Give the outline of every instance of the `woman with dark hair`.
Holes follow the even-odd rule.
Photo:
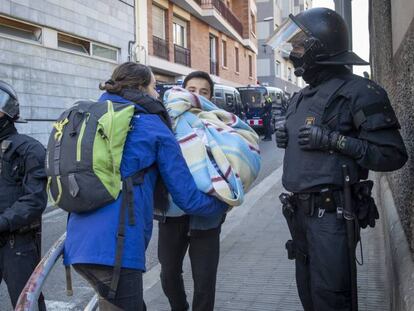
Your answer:
[[[120,170],[122,178],[127,178],[139,172],[145,172],[142,183],[134,187],[134,225],[126,225],[121,268],[115,294],[109,296],[113,275],[116,249],[117,231],[122,200],[121,196],[114,202],[94,211],[80,214],[71,213],[68,222],[64,256],[66,265],[72,265],[93,287],[99,295],[99,310],[145,310],[142,294],[142,274],[145,270],[145,251],[151,236],[154,204],[162,205],[166,195],[170,193],[175,203],[186,213],[203,216],[221,215],[226,208],[224,203],[199,191],[182,155],[180,148],[172,132],[169,116],[163,105],[156,99],[158,95],[155,90],[155,79],[149,68],[137,63],[127,62],[117,67],[109,80],[99,87],[106,91],[98,100],[103,102],[109,100],[117,103],[134,104],[136,112],[131,122],[131,128],[125,143]]]

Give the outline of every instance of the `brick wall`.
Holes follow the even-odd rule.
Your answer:
[[[410,157],[407,164],[403,168],[396,172],[387,175],[392,189],[395,202],[406,234],[412,251],[414,253],[414,193],[413,189],[414,179],[414,104],[414,19],[411,23],[394,55],[393,51],[391,30],[393,23],[397,23],[400,21],[391,19],[391,0],[377,0],[372,1],[370,11],[371,15],[370,26],[371,36],[370,40],[371,46],[371,59],[373,75],[373,79],[380,83],[388,92],[391,102],[395,110],[401,124],[401,133],[405,141],[408,153]]]
[[[42,44],[8,38],[0,37],[0,79],[12,84],[18,93],[23,117],[31,119],[54,119],[65,109],[78,99],[96,99],[101,93],[98,88],[99,83],[109,78],[116,63],[57,49],[47,48]],[[119,49],[119,63],[128,60],[128,42],[134,39],[134,15],[133,0],[126,1],[129,5],[119,1],[109,0],[99,1],[99,6],[94,0],[67,0],[63,1],[49,0],[24,1],[20,0],[0,0],[0,13],[9,16],[55,30],[74,35],[99,43],[110,45]],[[43,143],[46,143],[51,127],[51,122],[44,122],[34,121],[27,124],[18,126],[20,131],[32,135]]]
[[[232,4],[232,10],[242,23],[243,27],[243,38],[249,38],[250,34],[250,24],[249,22],[250,16],[249,1],[245,0],[243,1],[233,1]]]
[[[254,84],[256,81],[256,58],[254,53],[238,44],[239,50],[239,74],[236,73],[235,50],[236,41],[226,36],[224,36],[227,43],[227,68],[223,68],[222,59],[222,42],[223,36],[220,32],[219,34],[217,42],[218,43],[217,56],[219,67],[218,71],[221,78],[240,84]],[[195,17],[191,17],[191,40],[192,44],[191,48],[192,60],[192,67],[197,70],[201,70],[209,72],[210,68],[209,57],[209,26]],[[248,55],[252,55],[253,59],[253,79],[249,79]]]
[[[191,19],[189,28],[191,29],[190,33],[191,49],[191,67],[197,70],[200,70],[208,72],[210,71],[209,49],[209,27],[207,24],[192,16]]]

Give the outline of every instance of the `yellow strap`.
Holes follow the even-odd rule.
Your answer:
[[[61,199],[62,192],[62,188],[60,178],[60,176],[56,176],[56,178],[58,189],[58,195],[56,200],[54,199],[50,188],[52,181],[52,177],[48,177],[47,188],[49,199],[52,203],[53,205],[57,206]]]
[[[69,123],[69,121],[66,117],[65,119],[54,123],[53,126],[56,130],[54,137],[56,141],[60,141],[63,135],[63,130],[65,126],[65,125]]]

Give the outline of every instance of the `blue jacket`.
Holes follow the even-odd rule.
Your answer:
[[[121,173],[123,177],[128,177],[133,175],[137,172],[156,163],[159,170],[150,170],[145,176],[143,184],[134,187],[135,226],[126,226],[124,250],[122,261],[122,267],[145,271],[145,251],[151,238],[153,218],[153,194],[156,181],[160,174],[175,203],[186,213],[202,216],[208,216],[221,215],[226,207],[224,203],[199,191],[182,155],[180,148],[173,134],[157,115],[149,114],[141,114],[133,117],[131,122],[132,128],[126,139],[121,166]],[[117,200],[110,204],[92,212],[79,214],[71,213],[67,225],[67,236],[64,251],[64,265],[82,263],[99,264],[113,266],[116,247],[116,236],[119,220],[120,206],[122,195]],[[109,100],[120,103],[130,103],[120,96],[105,93],[101,96],[100,101]]]

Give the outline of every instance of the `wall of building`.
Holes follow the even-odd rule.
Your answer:
[[[18,93],[22,111],[22,116],[29,119],[56,119],[63,110],[79,99],[97,98],[100,93],[98,87],[99,83],[109,78],[112,70],[118,63],[89,56],[65,51],[58,48],[45,45],[45,40],[39,43],[26,40],[21,40],[11,37],[7,38],[0,35],[0,79],[12,84]],[[98,4],[92,0],[67,0],[63,1],[51,0],[22,1],[16,0],[0,0],[0,14],[33,23],[46,29],[43,33],[49,35],[48,42],[56,41],[58,31],[117,48],[119,52],[119,62],[127,61],[128,57],[128,42],[134,40],[134,13],[133,0],[124,1],[102,0]],[[45,144],[51,128],[51,122],[34,121],[20,127],[20,130],[33,136]]]
[[[258,33],[258,51],[257,65],[258,79],[261,83],[265,83],[279,88],[290,94],[298,91],[304,84],[302,79],[297,79],[293,74],[293,67],[290,62],[282,57],[280,51],[272,50],[271,46],[266,46],[266,42],[275,29],[276,25],[280,26],[283,21],[282,18],[282,4],[280,1],[270,0],[260,0],[256,3],[258,11],[258,21],[257,25]],[[291,81],[289,81],[288,72],[288,67],[292,67]],[[280,65],[279,73],[276,72],[276,61],[279,61]],[[293,8],[293,2],[291,6],[285,6]]]
[[[243,46],[243,44],[231,37],[224,34],[205,22],[190,14],[187,26],[187,47],[191,52],[191,68],[184,68],[179,72],[174,73],[174,67],[183,66],[174,63],[174,49],[172,31],[172,21],[174,14],[174,7],[172,3],[165,0],[147,0],[148,12],[148,24],[149,52],[154,58],[154,52],[152,40],[152,4],[155,3],[166,10],[166,40],[169,46],[169,63],[165,63],[168,67],[160,68],[152,68],[157,75],[165,80],[172,78],[175,74],[175,79],[182,79],[184,72],[188,72],[192,70],[200,70],[210,72],[210,44],[209,40],[210,34],[217,37],[217,52],[218,74],[214,79],[218,82],[233,85],[244,85],[256,83],[256,57],[255,53]],[[247,11],[250,9],[249,1],[242,1],[246,5],[241,5],[241,1],[234,1],[230,4],[230,8]],[[222,41],[225,40],[227,45],[227,66],[223,66],[222,49]],[[236,72],[235,49],[236,45],[239,49],[239,72]],[[249,55],[253,58],[252,76],[249,76]],[[248,15],[243,15],[247,19]]]
[[[401,124],[401,133],[405,141],[408,153],[410,157],[407,164],[400,170],[387,175],[399,215],[412,252],[414,251],[414,193],[413,189],[414,179],[414,104],[414,21],[412,11],[400,11],[400,15],[395,19],[391,12],[394,4],[391,0],[376,0],[371,2],[370,12],[371,52],[372,73],[373,79],[379,82],[386,89]],[[406,23],[407,18],[412,18],[401,40],[393,41],[392,29],[398,28],[399,23]]]

